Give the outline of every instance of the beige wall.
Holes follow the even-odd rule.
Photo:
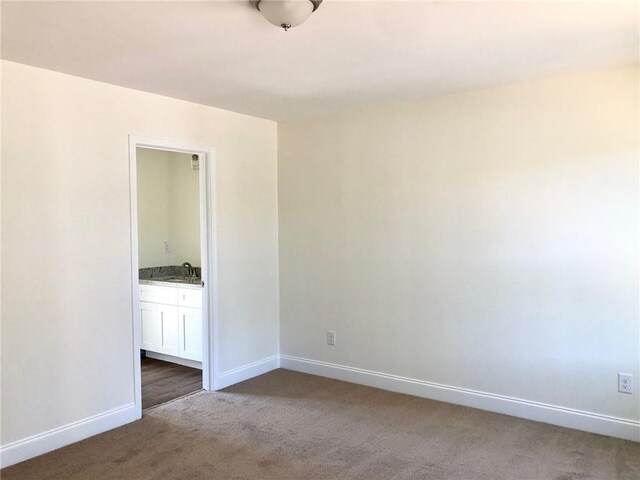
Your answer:
[[[186,261],[197,267],[201,267],[200,254],[200,212],[199,171],[191,169],[191,155],[186,154],[172,153],[170,164],[169,224],[171,265],[180,265]]]
[[[138,220],[139,260],[140,268],[171,265],[180,265],[186,261],[195,266],[200,267],[199,171],[191,169],[191,155],[152,149],[137,148]],[[165,251],[164,242],[169,242],[169,252]]]
[[[638,288],[638,154],[639,150],[638,69],[630,67],[544,80],[353,111],[317,119],[281,123],[278,127],[281,353],[635,420],[640,418],[638,395],[617,394],[617,372],[628,372],[640,379]],[[328,329],[336,329],[338,346],[329,347],[324,336]]]
[[[116,408],[133,402],[130,224],[128,134],[132,134],[208,145],[215,148],[219,290],[219,368],[223,372],[278,353],[278,284],[276,123],[221,110],[4,61],[2,65],[2,231],[2,444],[8,443]]]
[[[149,149],[137,148],[137,185],[138,215],[138,249],[139,257],[138,261],[140,268],[168,265],[172,264],[171,252],[165,252],[163,242],[170,242],[170,218],[169,214],[170,200],[170,168],[171,152]]]

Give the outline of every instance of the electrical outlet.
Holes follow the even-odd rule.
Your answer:
[[[630,374],[618,373],[618,390],[620,393],[633,394],[633,376]]]
[[[170,251],[169,243],[166,240],[164,243],[164,251],[165,253],[169,253]]]
[[[332,330],[328,330],[330,331],[327,331],[327,344],[330,345],[335,346],[336,344],[336,332]]]

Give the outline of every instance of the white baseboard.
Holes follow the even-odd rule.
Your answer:
[[[135,405],[131,403],[85,419],[50,430],[46,432],[7,444],[0,447],[0,469],[54,450],[134,421],[136,417]]]
[[[197,361],[182,358],[164,354],[150,351],[146,351],[146,355],[147,357],[160,360],[178,364],[185,366],[202,370],[202,363]]]
[[[275,355],[219,374],[217,389],[221,389],[263,374],[281,367],[287,369],[341,380],[397,392],[480,409],[551,424],[640,442],[640,422],[510,397],[440,384],[368,370],[286,355]],[[137,420],[135,404],[129,404],[55,429],[4,445],[0,447],[0,468],[6,467]]]
[[[317,375],[397,392],[509,415],[560,426],[640,442],[640,422],[526,400],[440,384],[357,368],[286,355],[280,355],[281,368]]]
[[[276,369],[280,366],[280,355],[274,355],[264,359],[230,370],[223,372],[218,375],[217,384],[215,389],[219,390],[235,384],[263,374]]]

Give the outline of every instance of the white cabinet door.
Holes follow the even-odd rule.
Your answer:
[[[168,305],[158,305],[160,313],[162,340],[162,349],[160,353],[177,356],[179,355],[179,332],[178,311],[177,307]]]
[[[142,331],[141,340],[141,348],[146,350],[158,352],[162,350],[162,334],[160,318],[159,305],[145,302],[140,302],[141,320],[141,327]]]
[[[180,346],[179,357],[197,361],[202,361],[202,345],[203,341],[202,332],[202,309],[196,308],[180,307],[178,312],[180,325]]]

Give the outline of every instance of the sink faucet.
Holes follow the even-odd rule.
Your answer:
[[[195,270],[193,266],[188,262],[184,262],[182,265],[182,267],[187,269],[187,275],[190,276],[195,276]]]

